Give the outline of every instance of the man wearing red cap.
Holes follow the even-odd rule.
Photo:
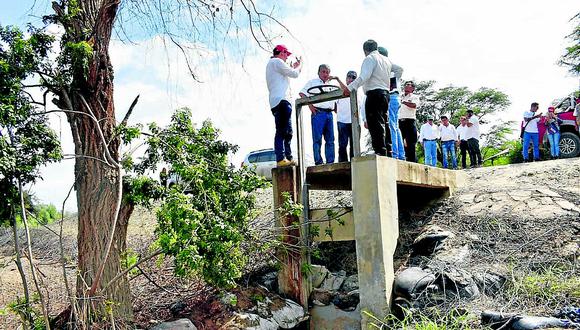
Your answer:
[[[273,50],[273,55],[270,59],[266,67],[266,80],[269,93],[269,102],[271,110],[275,120],[275,125],[276,131],[274,141],[274,148],[278,167],[296,165],[296,163],[293,159],[290,145],[293,134],[291,120],[291,116],[292,110],[289,83],[289,78],[295,78],[299,76],[302,67],[300,57],[296,62],[289,65],[285,62],[291,54],[285,45],[277,45]]]

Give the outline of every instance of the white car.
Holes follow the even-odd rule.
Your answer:
[[[266,179],[271,180],[272,176],[271,170],[276,167],[276,158],[274,149],[264,149],[250,152],[245,158],[243,162],[242,161],[242,166],[247,166],[253,170],[257,174],[265,177]]]

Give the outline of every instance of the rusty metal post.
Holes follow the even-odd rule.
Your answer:
[[[353,90],[350,95],[351,115],[352,129],[352,133],[353,153],[352,157],[357,157],[361,155],[360,140],[360,134],[361,132],[359,120],[359,111],[357,97],[357,91]]]
[[[308,279],[302,272],[303,265],[307,260],[301,236],[300,226],[295,226],[300,220],[299,218],[289,215],[282,216],[278,210],[284,201],[283,193],[288,193],[291,200],[295,202],[299,202],[300,190],[299,171],[297,167],[292,166],[288,167],[276,168],[272,170],[273,178],[272,182],[274,198],[274,204],[276,223],[283,246],[277,250],[277,256],[281,263],[281,268],[278,274],[279,289],[280,293],[295,301],[299,302],[303,307],[307,308],[308,304],[308,297],[310,292]]]

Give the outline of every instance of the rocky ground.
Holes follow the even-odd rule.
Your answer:
[[[480,318],[482,311],[512,312],[538,316],[551,316],[566,307],[580,307],[580,266],[578,262],[580,238],[580,158],[467,170],[469,183],[454,195],[425,210],[402,210],[399,219],[401,229],[395,267],[400,276],[397,291],[399,305],[412,310],[438,310],[468,315],[470,327],[481,327]],[[287,328],[304,317],[296,314],[293,321],[277,312],[283,310],[291,314],[296,312],[292,303],[275,296],[275,273],[267,273],[268,258],[261,256],[254,263],[238,289],[228,292],[219,292],[194,279],[177,279],[172,276],[171,260],[152,261],[142,266],[142,273],[133,275],[131,279],[137,325],[148,329],[163,320],[188,317],[198,329],[215,329],[221,326],[228,329],[248,327],[257,322],[265,329],[275,329],[282,324]],[[325,266],[314,305],[344,313],[357,313],[356,260],[353,243],[321,245],[321,256],[315,261]],[[34,257],[42,273],[42,282],[51,298],[50,311],[55,314],[67,305],[59,258],[58,237],[45,228],[37,228],[32,231]],[[13,262],[11,230],[0,229],[0,310],[22,291],[18,273]],[[138,254],[146,254],[153,239],[154,219],[150,212],[141,209],[133,215],[129,230],[129,247]],[[76,250],[76,224],[72,219],[64,222],[64,254],[69,258],[68,276],[73,284]],[[345,191],[312,194],[312,207],[350,205],[350,194]],[[256,225],[263,233],[272,226],[271,188],[258,192],[258,202],[262,211]],[[0,328],[13,328],[17,321],[13,315],[0,313]],[[60,224],[52,224],[49,229],[58,231]]]

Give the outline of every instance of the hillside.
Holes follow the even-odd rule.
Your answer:
[[[400,272],[411,266],[420,267],[436,275],[439,282],[450,285],[457,294],[446,292],[420,296],[426,299],[407,302],[414,307],[437,306],[443,310],[459,309],[477,318],[481,310],[491,310],[547,316],[566,306],[580,306],[580,265],[578,260],[580,239],[580,158],[575,158],[468,170],[468,184],[452,196],[425,210],[409,210],[400,214],[400,229],[399,247],[396,254],[396,268]],[[220,303],[215,290],[194,279],[174,279],[170,260],[149,261],[141,266],[142,274],[131,274],[136,318],[139,325],[144,328],[161,320],[170,319],[178,314],[191,318],[199,329],[214,329],[231,319],[234,308]],[[42,284],[50,295],[50,312],[56,314],[67,306],[59,258],[58,237],[49,230],[60,231],[59,224],[53,224],[48,227],[32,229],[33,254],[41,272]],[[20,278],[13,261],[12,231],[4,227],[0,232],[0,309],[21,294]],[[155,220],[151,212],[139,209],[130,220],[128,247],[137,254],[146,254],[153,239]],[[348,276],[357,270],[351,244],[339,248],[322,246],[321,262],[334,260],[334,264],[326,264],[330,271],[345,270]],[[74,286],[74,264],[76,256],[76,222],[67,218],[64,223],[64,250],[68,260],[67,275]],[[317,192],[313,197],[312,207],[332,206],[337,203],[344,205],[350,203],[350,194],[346,192]],[[263,211],[258,223],[266,227],[271,226],[271,188],[258,192],[258,201]],[[431,233],[445,233],[444,238],[428,250],[420,249],[415,240]],[[12,328],[16,320],[15,315],[0,315],[0,328]],[[245,285],[251,282],[251,275],[237,293],[240,302]],[[176,302],[182,304],[179,313],[175,313]],[[473,327],[480,323],[478,319],[473,319]]]

